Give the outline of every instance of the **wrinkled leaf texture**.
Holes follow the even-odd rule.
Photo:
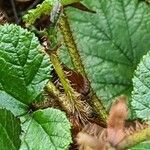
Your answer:
[[[84,0],[84,4],[88,6],[92,10],[96,11],[96,14],[85,12],[80,11],[76,9],[68,9],[67,13],[73,34],[82,58],[86,71],[94,89],[97,95],[102,99],[104,103],[107,107],[111,105],[111,100],[115,97],[122,94],[126,94],[130,97],[133,86],[132,85],[132,81],[133,73],[142,56],[147,53],[150,48],[150,42],[148,42],[150,38],[150,7],[144,2],[140,2],[137,0],[93,0],[95,1],[88,0]]]
[[[49,60],[43,52],[38,40],[33,33],[30,32],[16,25],[9,25],[7,24],[3,26],[0,26],[0,106],[12,111],[15,115],[19,115],[26,112],[28,108],[29,105],[38,97],[42,90],[42,89],[47,81],[48,81],[50,72],[50,65]]]
[[[0,149],[3,150],[19,150],[21,143],[20,137],[21,131],[20,120],[14,117],[14,115],[9,111],[5,109],[0,109]]]
[[[67,150],[69,145],[72,141],[71,138],[71,134],[70,130],[71,126],[64,113],[59,110],[57,110],[52,108],[48,108],[44,110],[39,110],[35,112],[32,114],[32,118],[28,118],[26,122],[23,125],[24,134],[22,140],[22,145],[20,149],[21,150],[32,150],[30,149],[37,150]]]
[[[148,52],[148,54],[144,56],[139,65],[138,66],[133,79],[133,88],[132,103],[131,103],[133,108],[135,111],[137,117],[142,119],[145,120],[150,120],[150,52]]]

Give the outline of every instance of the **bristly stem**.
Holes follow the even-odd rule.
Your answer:
[[[60,92],[51,81],[49,81],[46,86],[46,88],[45,86],[46,90],[50,93],[53,94],[53,95],[57,100],[59,103],[59,104],[62,108],[63,109],[68,113],[70,113],[70,108],[71,108],[70,104],[69,99],[68,100],[66,96],[65,98],[62,97]]]
[[[54,67],[54,69],[55,69],[62,84],[66,94],[69,100],[72,101],[73,99],[74,91],[71,86],[68,79],[66,77],[64,73],[62,68],[61,63],[56,53],[58,52],[54,51],[51,51],[49,57],[50,55],[50,59]]]
[[[77,115],[77,118],[80,118],[81,122],[84,123],[87,121],[88,117],[91,112],[90,108],[88,103],[81,101],[80,96],[80,94],[75,91],[72,87],[69,81],[66,77],[62,68],[61,63],[57,54],[57,51],[55,50],[46,50],[46,51],[48,54],[55,70],[58,76],[63,87],[64,91],[66,95],[64,101],[61,100],[63,99],[58,99],[61,104],[62,107],[66,109],[68,113],[72,114]],[[51,88],[53,87],[52,85],[47,88]],[[65,106],[66,104],[67,106],[67,107]]]
[[[90,104],[94,109],[99,116],[99,118],[104,125],[106,126],[107,122],[107,114],[105,109],[102,103],[98,98],[94,92],[93,91],[92,89],[91,91],[92,97],[90,103],[89,101]]]
[[[64,14],[61,16],[59,24],[60,29],[64,39],[64,41],[71,57],[73,64],[76,70],[83,75],[85,75],[84,67],[83,66],[80,56],[78,52],[77,47],[72,34],[69,23],[67,19],[67,17],[64,11]]]
[[[86,75],[83,64],[82,65],[82,61],[78,51],[77,46],[73,37],[71,30],[66,13],[64,12],[65,13],[61,16],[59,24],[59,27],[63,36],[64,40],[65,43],[70,55],[74,66],[77,71],[83,75],[86,76]],[[107,117],[107,113],[103,105],[91,88],[91,91],[92,99],[90,103],[90,104],[99,116],[100,119],[101,117],[101,121],[102,121],[106,124]]]

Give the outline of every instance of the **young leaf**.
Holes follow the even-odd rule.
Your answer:
[[[37,5],[36,9],[29,10],[28,12],[29,13],[24,16],[23,17],[24,22],[29,25],[33,24],[36,20],[37,19],[41,17],[41,15],[49,15],[52,9],[53,5],[57,2],[59,2],[59,0],[44,0],[42,4]],[[65,5],[69,5],[73,3],[79,2],[81,0],[60,0],[61,4],[65,6]]]
[[[21,128],[19,119],[16,119],[11,112],[5,109],[0,109],[0,149],[3,150],[19,150],[21,142],[21,139],[20,141],[19,137],[21,133]]]
[[[150,7],[145,3],[140,3],[136,0],[97,0],[92,1],[90,0],[84,0],[84,3],[89,6],[87,7],[97,12],[94,14],[80,11],[75,9],[70,9],[67,11],[76,42],[80,51],[87,73],[91,81],[92,85],[98,96],[105,100],[104,101],[107,106],[110,104],[112,98],[124,93],[130,96],[132,88],[132,80],[133,72],[138,64],[140,59],[148,50],[150,46],[150,42],[146,42],[150,39]]]
[[[48,149],[51,150],[57,150],[55,149],[62,150],[66,150],[71,142],[71,135],[70,130],[71,126],[64,113],[59,110],[53,109],[54,108],[50,108],[43,110],[39,110],[33,113],[32,118],[26,122],[25,123],[23,126],[26,127],[24,135],[22,142],[21,150],[27,149],[44,150]]]
[[[9,25],[7,24],[3,26],[0,26],[0,92],[0,107],[4,107],[10,110],[16,115],[23,113],[27,110],[28,105],[35,101],[36,97],[40,94],[43,87],[48,80],[50,72],[50,68],[49,59],[42,53],[40,45],[38,40],[33,33],[31,33],[24,29],[18,26],[14,25]]]
[[[135,109],[136,116],[144,120],[150,120],[150,68],[149,63],[150,65],[150,52],[148,52],[148,54],[144,56],[140,63],[135,72],[135,74],[133,78],[133,86],[134,86],[133,90],[132,103],[133,109]]]

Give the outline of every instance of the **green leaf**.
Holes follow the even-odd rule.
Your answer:
[[[121,94],[126,94],[130,96],[132,89],[132,79],[133,73],[142,56],[147,53],[150,47],[150,42],[146,42],[150,40],[150,7],[143,2],[139,3],[138,0],[95,0],[93,1],[89,0],[85,0],[84,3],[92,10],[96,11],[96,14],[89,13],[80,11],[75,9],[69,9],[67,12],[68,16],[74,36],[84,64],[86,71],[94,89],[99,97],[102,99],[107,106],[111,103],[111,99]]]
[[[69,144],[72,142],[71,137],[70,129],[71,127],[69,122],[66,117],[64,113],[59,110],[51,108],[50,108],[43,110],[39,110],[33,113],[32,118],[24,123],[23,126],[24,132],[25,132],[24,136],[22,140],[22,145],[20,150],[32,150],[30,149],[37,150],[64,150],[68,149]]]
[[[135,74],[133,78],[133,83],[134,89],[133,87],[132,103],[131,103],[135,112],[137,117],[146,120],[150,120],[150,52],[148,52],[148,54],[144,56],[140,63],[135,72]]]
[[[38,40],[33,33],[31,33],[24,29],[18,26],[14,25],[5,25],[0,27],[0,82],[0,107],[4,107],[12,111],[15,115],[19,115],[26,112],[28,108],[28,104],[29,106],[34,100],[35,102],[37,95],[38,97],[41,92],[43,87],[48,80],[50,75],[50,65],[48,57],[42,52],[42,48],[40,45]]]
[[[127,150],[149,150],[150,148],[150,141],[146,141],[144,142],[143,142],[137,145],[130,149]]]
[[[20,138],[19,137],[21,133],[21,128],[19,119],[16,119],[11,112],[5,109],[0,109],[0,149],[3,150],[19,150],[21,142]]]

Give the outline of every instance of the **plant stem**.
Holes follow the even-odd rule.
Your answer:
[[[121,141],[117,147],[117,150],[124,150],[132,147],[142,142],[150,139],[150,127],[147,127],[147,128],[135,133],[132,135],[127,136],[122,142]]]
[[[69,52],[74,66],[77,71],[83,75],[85,75],[84,67],[83,66],[80,56],[78,52],[77,47],[72,34],[71,31],[69,23],[67,19],[67,17],[64,11],[64,15],[61,16],[59,24],[60,29],[64,39],[64,41]]]
[[[78,52],[77,46],[73,37],[70,26],[68,21],[67,16],[64,11],[64,16],[63,14],[61,18],[60,19],[59,26],[64,39],[65,44],[68,49],[70,55],[72,59],[72,61],[74,65],[75,69],[83,75],[86,76],[86,74],[84,70],[84,66],[83,66],[81,58]],[[107,113],[103,105],[96,95],[95,94],[92,89],[91,87],[91,91],[92,99],[90,103],[90,104],[97,113],[101,119],[101,120],[106,126],[107,114]]]
[[[66,94],[69,100],[72,101],[73,99],[74,91],[71,86],[69,82],[66,78],[62,68],[61,65],[61,63],[55,51],[53,52],[51,52],[50,56],[49,54],[50,58],[50,59],[53,65],[60,80],[62,84]]]
[[[53,96],[57,99],[59,103],[63,110],[64,109],[66,112],[71,113],[70,108],[72,107],[68,105],[71,103],[69,103],[69,99],[66,98],[68,97],[64,98],[62,97],[60,92],[55,86],[52,82],[49,81],[47,85],[46,84],[46,88],[48,92],[53,94]]]
[[[68,113],[69,114],[73,114],[76,119],[77,117],[80,121],[80,122],[84,124],[88,119],[88,117],[91,112],[90,108],[88,103],[81,101],[80,97],[81,98],[79,93],[75,92],[65,75],[61,66],[61,63],[58,56],[57,55],[57,51],[53,50],[54,51],[47,51],[47,53],[48,53],[52,63],[59,78],[65,92],[66,96],[62,96],[63,100],[62,99],[58,99],[61,104],[61,105]],[[53,88],[52,83],[50,87],[49,85],[49,91],[51,87],[52,88]],[[67,106],[67,107],[65,106],[66,104]]]
[[[92,98],[90,102],[89,102],[91,106],[92,106],[97,113],[101,122],[103,123],[101,124],[104,124],[105,127],[107,123],[107,114],[105,109],[103,105],[99,99],[97,98],[96,94],[92,94],[94,93],[92,89],[91,91],[92,95]]]

